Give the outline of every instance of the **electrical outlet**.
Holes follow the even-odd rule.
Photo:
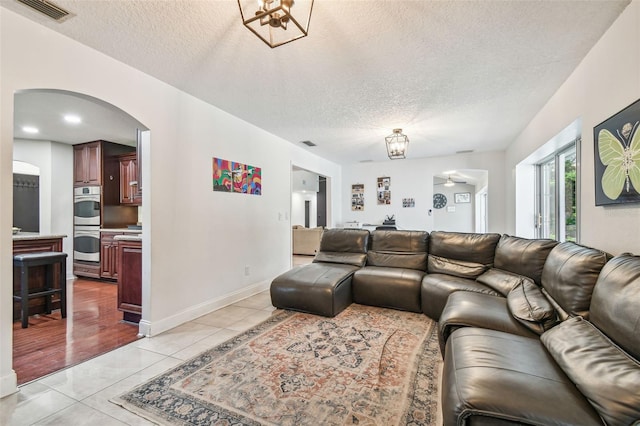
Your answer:
[[[282,218],[283,216],[281,212],[278,212],[278,220],[281,221],[282,221]]]
[[[250,274],[250,267],[249,265],[245,265],[244,270],[244,274],[245,276],[249,276]]]

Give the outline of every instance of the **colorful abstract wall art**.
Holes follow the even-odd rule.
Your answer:
[[[257,195],[261,195],[261,168],[214,157],[213,160],[213,190],[223,192],[231,192]]]

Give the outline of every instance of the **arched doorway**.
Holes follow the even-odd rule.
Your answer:
[[[99,240],[105,216],[110,218],[110,225],[119,223],[119,216],[128,218],[120,221],[122,226],[139,222],[139,206],[120,204],[118,194],[110,197],[116,200],[107,205],[105,188],[109,180],[119,180],[116,154],[137,151],[142,141],[149,142],[149,129],[129,114],[113,105],[101,100],[81,93],[50,89],[28,89],[14,93],[14,122],[13,159],[36,164],[42,172],[39,198],[40,218],[39,236],[54,235],[63,237],[62,250],[68,254],[67,281],[70,288],[67,304],[69,314],[66,319],[51,317],[60,323],[56,332],[44,314],[24,331],[35,333],[39,324],[47,323],[48,332],[37,339],[64,339],[63,350],[49,355],[43,352],[53,370],[40,372],[46,374],[90,358],[135,340],[139,332],[138,325],[121,323],[122,316],[103,323],[97,318],[107,312],[99,303],[106,303],[112,313],[117,315],[117,285],[114,279],[104,281],[98,276],[79,285],[74,274],[74,260],[77,230],[74,218],[74,171],[77,166],[73,146],[95,141],[106,141],[111,150],[104,150],[99,165],[104,173],[103,180],[99,184],[91,183],[92,187],[100,187],[100,220],[95,233]],[[37,370],[22,375],[16,359],[20,343],[26,338],[15,334],[24,332],[14,327],[14,356],[13,363],[20,385],[36,378]],[[108,330],[104,324],[116,324],[117,330],[111,333],[127,334],[127,338],[118,338],[109,345],[101,343],[108,340],[95,335]],[[79,321],[89,319],[95,321],[93,333],[81,328]],[[90,343],[91,349],[77,347],[83,342]],[[148,293],[148,283],[143,282],[144,292]],[[116,185],[110,185],[110,192],[117,191]],[[111,163],[109,173],[105,166],[107,161]],[[74,292],[77,283],[82,291]],[[142,165],[142,159],[136,159],[137,165]]]

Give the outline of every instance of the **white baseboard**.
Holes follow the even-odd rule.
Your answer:
[[[139,335],[149,337],[154,336],[216,310],[232,304],[263,291],[269,288],[271,280],[265,280],[226,295],[195,305],[166,318],[153,322],[145,320],[141,320],[139,324]]]
[[[0,398],[10,395],[18,391],[17,382],[17,376],[14,370],[11,370],[10,373],[4,376],[0,377]]]

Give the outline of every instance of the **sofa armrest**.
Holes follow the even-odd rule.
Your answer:
[[[459,291],[451,294],[448,299],[439,321],[438,325],[440,349],[444,357],[445,343],[454,330],[464,327],[474,327],[500,331],[526,337],[537,338],[538,336],[514,318],[509,311],[506,298],[499,296],[463,291]]]

